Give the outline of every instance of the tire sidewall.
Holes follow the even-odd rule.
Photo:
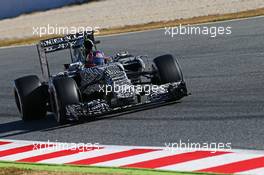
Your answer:
[[[44,85],[43,87],[38,77],[34,75],[28,75],[30,76],[26,76],[16,79],[14,82],[14,89],[15,101],[18,108],[21,119],[25,121],[43,118],[44,116],[45,118],[47,110],[46,105],[46,95],[43,91]]]
[[[50,87],[51,90],[50,95],[52,99],[51,98],[52,104],[52,110],[55,116],[56,121],[60,124],[63,124],[67,123],[66,112],[66,105],[70,105],[68,104],[67,104],[60,98],[64,98],[62,94],[58,93],[59,87],[61,86],[57,85],[57,87],[55,86],[59,82],[55,83],[56,79],[54,79]],[[69,78],[71,82],[72,83],[74,83],[74,86],[73,86],[77,92],[78,100],[72,100],[80,102],[79,93],[79,91],[75,81],[72,79],[70,78],[64,77],[61,79],[66,79],[63,81],[69,81]],[[73,103],[75,104],[77,102]],[[66,88],[68,87],[63,87]]]

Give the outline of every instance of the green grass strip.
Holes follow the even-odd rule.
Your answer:
[[[65,165],[44,164],[34,163],[18,163],[10,162],[0,161],[0,170],[1,172],[1,168],[8,168],[12,167],[22,169],[36,170],[43,171],[55,171],[68,172],[89,173],[96,173],[101,174],[99,173],[110,174],[115,174],[134,175],[212,175],[214,174],[202,173],[194,173],[180,172],[164,171],[148,169],[144,169],[124,168],[111,168],[105,167],[85,166]]]

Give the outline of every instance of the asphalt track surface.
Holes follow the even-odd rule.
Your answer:
[[[183,99],[179,103],[128,113],[124,113],[107,116],[99,120],[71,125],[57,126],[51,114],[43,120],[24,123],[19,119],[12,92],[13,79],[26,74],[41,74],[35,46],[0,49],[0,138],[29,140],[95,143],[117,145],[162,146],[166,143],[182,142],[197,143],[207,142],[226,143],[232,142],[232,148],[264,149],[264,74],[264,17],[242,20],[211,24],[206,26],[232,26],[232,35],[211,38],[207,36],[179,36],[172,38],[164,35],[164,30],[159,30],[104,37],[99,39],[103,42],[99,46],[106,54],[111,55],[120,50],[126,50],[134,54],[147,54],[152,58],[167,53],[171,53],[179,59],[188,88],[192,95]],[[63,61],[67,57],[67,53],[60,53],[51,59],[56,68],[61,68]]]

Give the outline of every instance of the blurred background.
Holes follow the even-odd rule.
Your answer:
[[[116,29],[120,29],[114,33],[122,31],[138,31],[139,24],[143,30],[152,28],[163,28],[167,26],[174,26],[178,24],[177,20],[186,20],[185,23],[192,24],[202,22],[214,21],[226,19],[232,19],[240,17],[258,16],[264,14],[264,0],[188,0],[104,0],[0,0],[0,46],[7,45],[11,43],[17,43],[18,40],[30,40],[40,36],[35,34],[33,29],[50,26],[72,28],[72,27],[79,28],[77,27],[99,28],[101,33],[104,29],[110,31]],[[202,20],[197,22],[197,17]],[[224,15],[228,15],[225,17],[220,17]]]
[[[89,0],[1,0],[0,3],[0,19],[15,17],[21,14],[34,12],[35,11],[40,11],[45,10],[62,7],[62,6],[74,4],[80,4],[84,2],[86,2]]]

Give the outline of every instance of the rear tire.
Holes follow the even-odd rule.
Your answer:
[[[154,84],[163,84],[177,82],[183,81],[183,78],[181,70],[179,65],[176,59],[171,55],[167,54],[168,55],[163,55],[158,57],[154,59],[154,63],[157,70],[157,74],[154,76],[153,81]]]
[[[40,81],[38,77],[34,75],[31,75],[19,78],[14,81],[14,92],[16,104],[20,114],[22,120],[26,121],[35,119],[39,119],[45,117],[47,112],[47,108],[46,105],[47,99],[46,95],[44,91],[44,86],[42,86]]]
[[[67,105],[78,104],[80,103],[80,100],[78,88],[76,83],[72,78],[64,77],[62,78],[55,78],[53,81],[53,85],[51,95],[52,106],[52,110],[54,113],[56,121],[60,124],[64,124],[67,122],[66,111],[66,107]]]

